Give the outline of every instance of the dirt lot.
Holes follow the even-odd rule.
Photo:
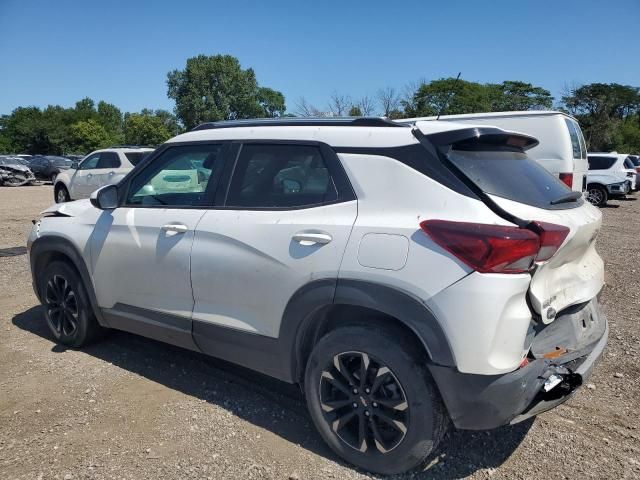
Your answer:
[[[268,478],[287,479],[328,478],[369,478],[338,460],[315,433],[298,389],[210,358],[125,333],[113,333],[106,340],[83,351],[67,350],[52,342],[32,290],[26,255],[0,257],[0,478],[55,478],[59,479],[98,478],[154,479],[165,478]],[[640,330],[637,317],[640,310],[640,200],[619,201],[604,210],[604,227],[597,242],[607,266],[607,283],[601,300],[611,328],[609,347],[589,384],[564,405],[525,424],[486,433],[452,432],[425,471],[415,478],[621,478],[640,478]],[[23,246],[33,218],[52,202],[51,186],[0,188],[0,249]]]

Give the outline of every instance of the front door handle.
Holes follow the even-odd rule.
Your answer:
[[[90,173],[88,175],[87,173],[87,178],[90,178],[94,175]]]
[[[116,173],[114,171],[110,171],[112,172],[108,172],[110,173],[107,175],[112,176]]]
[[[169,232],[184,233],[188,231],[188,229],[187,225],[177,223],[175,224],[168,224],[161,226],[162,230]]]
[[[293,236],[293,240],[299,243],[303,246],[311,246],[317,244],[322,244],[320,245],[328,244],[332,239],[331,235],[326,233],[304,232],[298,232]]]

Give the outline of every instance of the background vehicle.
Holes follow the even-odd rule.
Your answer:
[[[615,153],[589,153],[588,157],[589,167],[589,172],[587,178],[587,198],[593,205],[600,206],[605,206],[609,198],[618,198],[623,197],[634,189],[636,174],[635,169],[628,168],[631,164],[626,154],[619,154]]]
[[[74,162],[72,168],[57,177],[54,183],[54,198],[57,203],[84,198],[88,198],[91,193],[100,187],[109,184],[114,184],[119,181],[153,149],[144,147],[130,146],[115,146],[110,148],[98,150],[88,155],[80,162]]]
[[[627,158],[633,165],[636,172],[636,186],[635,190],[637,191],[640,190],[640,156],[636,155],[629,155]]]
[[[556,176],[574,191],[584,191],[586,187],[586,176],[588,168],[586,146],[581,129],[576,119],[562,112],[556,111],[518,111],[516,112],[498,112],[457,115],[443,115],[438,118],[442,121],[450,121],[468,124],[493,125],[507,130],[525,133],[534,137],[538,140],[539,144],[528,151],[527,155],[538,162],[545,168]],[[402,119],[397,122],[411,123],[417,120],[436,120],[435,116],[416,119]]]
[[[62,343],[80,347],[106,327],[123,329],[228,360],[303,387],[311,416],[323,439],[343,458],[366,469],[384,473],[398,473],[419,465],[441,439],[450,417],[456,428],[488,429],[518,421],[562,403],[589,376],[607,341],[607,325],[595,299],[603,284],[603,264],[594,246],[602,214],[525,154],[538,143],[533,137],[492,127],[473,128],[451,122],[418,122],[411,128],[375,117],[352,120],[286,119],[205,124],[166,143],[116,185],[104,186],[87,200],[52,206],[34,227],[27,242],[34,281],[51,333]]]
[[[50,181],[54,183],[57,176],[62,172],[69,169],[73,163],[68,159],[63,157],[53,156],[36,156],[29,159],[29,167],[33,172],[36,178]]]
[[[33,174],[20,158],[8,156],[0,156],[0,185],[9,186],[20,186],[33,183],[36,180]]]

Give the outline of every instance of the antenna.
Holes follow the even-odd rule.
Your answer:
[[[444,111],[445,111],[448,106],[452,96],[454,95],[454,91],[452,88],[452,90],[447,98],[446,102],[444,104],[438,114],[436,120],[439,120],[440,117]],[[454,87],[458,82],[461,75],[461,72],[459,72],[455,80]]]

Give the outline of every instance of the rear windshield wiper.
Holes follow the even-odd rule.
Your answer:
[[[554,200],[550,202],[551,205],[555,205],[564,203],[575,202],[581,198],[582,196],[582,192],[573,191],[571,192],[566,194],[557,199]]]

